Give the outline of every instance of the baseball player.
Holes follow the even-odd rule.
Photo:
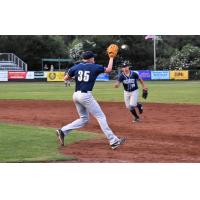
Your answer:
[[[114,86],[116,87],[114,88],[119,88],[121,82],[123,84],[124,90],[124,98],[125,104],[127,109],[129,109],[134,118],[133,117],[133,122],[139,122],[139,117],[137,113],[135,108],[138,108],[140,114],[142,114],[143,110],[142,104],[138,103],[138,96],[139,92],[138,85],[138,81],[139,81],[143,89],[143,91],[147,91],[148,90],[144,82],[139,76],[137,73],[131,70],[130,71],[130,66],[129,62],[124,62],[122,65],[122,71],[117,81]]]
[[[80,128],[86,125],[89,121],[89,114],[92,114],[97,120],[102,130],[107,138],[112,149],[116,149],[117,147],[125,142],[125,138],[118,138],[112,131],[109,127],[107,123],[106,117],[102,111],[99,105],[92,95],[92,90],[96,80],[97,76],[101,73],[108,73],[112,71],[113,61],[115,55],[110,55],[109,63],[107,68],[104,67],[95,63],[95,55],[90,51],[83,53],[82,58],[83,58],[81,63],[76,65],[69,69],[68,74],[63,79],[68,80],[74,77],[76,85],[75,86],[75,91],[73,95],[73,100],[80,118],[65,126],[60,129],[56,130],[56,134],[62,147],[64,144],[64,137],[68,135],[72,130]]]

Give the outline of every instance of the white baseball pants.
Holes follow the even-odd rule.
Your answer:
[[[85,93],[81,93],[81,91],[76,91],[78,92],[74,92],[73,96],[73,100],[75,104],[77,111],[80,117],[80,118],[65,126],[60,129],[65,133],[63,134],[68,135],[72,130],[80,128],[87,124],[89,121],[89,113],[91,113],[97,120],[102,130],[106,136],[109,141],[110,145],[111,145],[119,140],[118,138],[112,131],[108,126],[106,118],[99,105],[92,95],[92,93],[90,92]]]
[[[124,98],[125,104],[127,109],[130,109],[130,107],[136,107],[138,102],[139,89],[136,90],[131,92],[124,91]]]

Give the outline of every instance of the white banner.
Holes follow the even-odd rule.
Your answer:
[[[34,79],[34,72],[32,71],[28,71],[26,75],[26,79]]]
[[[169,71],[151,71],[151,80],[169,80],[170,79],[170,75]]]
[[[8,81],[8,71],[0,71],[0,81]]]
[[[44,78],[47,78],[47,72],[45,70],[44,74]]]

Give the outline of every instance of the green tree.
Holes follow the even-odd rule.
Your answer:
[[[97,55],[97,62],[106,66],[107,62],[106,48],[109,44],[113,43],[118,44],[120,47],[122,44],[126,44],[130,47],[129,48],[125,50],[120,49],[119,55],[117,59],[116,58],[115,63],[119,65],[123,60],[128,60],[137,68],[142,69],[146,69],[147,67],[148,66],[153,64],[153,43],[149,41],[145,41],[144,36],[139,35],[133,35],[135,36],[130,35],[126,36],[114,35],[95,35],[90,36],[78,36],[72,41],[71,42],[68,47],[68,54],[69,56],[72,51],[78,52],[77,55],[80,55],[80,52],[87,50],[91,50],[95,52]]]
[[[192,45],[191,44],[187,44],[180,50],[176,50],[174,54],[170,59],[170,67],[173,69],[179,68],[186,69],[200,69],[200,48]]]
[[[121,44],[126,44],[130,47],[127,49],[120,49],[119,55],[115,61],[115,65],[120,65],[120,62],[124,60],[129,60],[135,67],[135,69],[151,69],[153,65],[153,40],[145,40],[145,35],[63,35],[59,36],[47,35],[13,35],[7,36],[0,36],[0,52],[14,53],[27,63],[29,70],[41,70],[41,59],[44,58],[60,58],[58,57],[66,58],[73,55],[74,50],[78,55],[76,59],[80,56],[81,52],[87,50],[93,50],[97,55],[96,62],[107,66],[108,59],[106,52],[106,48],[109,44],[114,43],[118,44],[120,48]],[[200,48],[200,36],[192,35],[188,36],[184,35],[170,35],[172,36],[162,35],[162,41],[157,41],[157,69],[166,69],[170,66],[173,68],[182,66],[181,67],[192,69],[199,69],[199,55],[198,48]]]
[[[14,53],[18,56],[28,64],[28,70],[41,70],[41,59],[47,57],[45,58],[51,57],[49,58],[55,57],[55,58],[59,57],[63,57],[67,55],[65,55],[66,46],[62,37],[60,36],[42,36],[38,35],[34,36],[28,35],[23,36],[21,35],[15,35],[13,36],[0,36],[0,52],[13,53]]]

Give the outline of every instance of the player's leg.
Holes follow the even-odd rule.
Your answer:
[[[138,97],[138,90],[134,90],[136,91],[131,92],[130,103],[130,111],[134,117],[133,122],[135,122],[139,121],[139,117],[137,113],[135,108],[137,107]]]
[[[86,124],[88,123],[89,119],[89,114],[85,107],[80,104],[81,103],[75,102],[75,105],[77,109],[78,113],[80,117],[80,118],[67,125],[66,125],[60,129],[56,130],[56,134],[60,142],[61,146],[64,146],[64,137],[69,134],[72,130],[77,129],[82,127]]]
[[[61,128],[61,129],[65,135],[69,134],[71,130],[72,130],[76,129],[81,128],[89,122],[89,116],[88,112],[85,107],[80,104],[81,103],[76,102],[75,105],[78,113],[80,117],[80,118],[65,126]]]
[[[124,99],[126,107],[131,113],[134,117],[134,122],[136,119],[136,122],[139,118],[139,117],[136,112],[134,104],[135,104],[134,101],[134,99],[133,92],[130,92],[124,91]]]
[[[80,117],[80,118],[65,126],[61,128],[61,129],[65,135],[69,134],[70,131],[76,129],[80,128],[87,124],[89,121],[89,114],[86,108],[81,104],[80,99],[77,98],[79,98],[77,93],[74,93],[73,98],[77,111]]]
[[[64,146],[64,137],[70,133],[70,131],[83,127],[84,125],[88,123],[89,119],[89,114],[86,108],[79,102],[78,101],[78,95],[75,93],[74,92],[73,98],[77,111],[80,117],[80,118],[65,126],[60,129],[56,130],[56,134],[60,142],[61,146]]]
[[[130,93],[126,91],[124,91],[124,100],[126,108],[129,109],[130,107]]]
[[[109,141],[109,142],[111,146],[116,143],[121,142],[121,138],[120,140],[112,131],[108,125],[105,115],[101,109],[99,105],[92,95],[91,93],[88,97],[89,97],[85,103],[85,105],[90,113],[96,118],[102,130],[106,136]]]
[[[137,104],[137,108],[138,108],[140,114],[144,113],[143,112],[143,105],[142,104],[138,102]]]

